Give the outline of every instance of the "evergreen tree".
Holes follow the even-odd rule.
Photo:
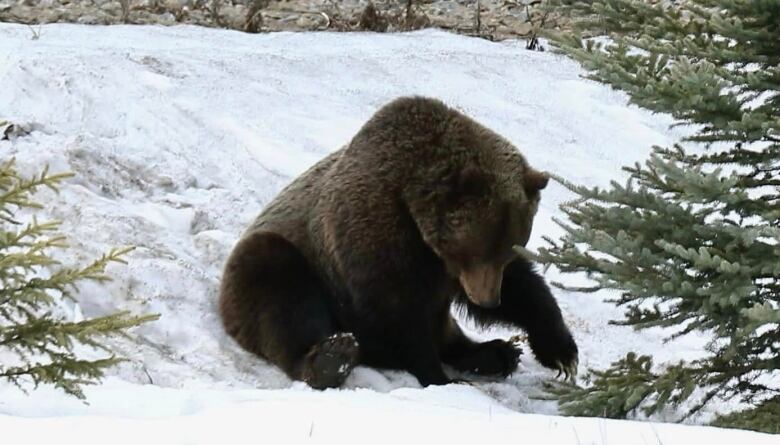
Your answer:
[[[693,414],[714,397],[738,396],[759,406],[743,414],[755,422],[722,417],[717,424],[747,426],[768,431],[777,428],[776,414],[780,382],[780,177],[780,0],[687,0],[677,3],[633,0],[551,1],[550,6],[573,16],[575,32],[550,36],[559,50],[577,59],[588,71],[589,77],[627,93],[633,103],[656,112],[669,113],[692,130],[690,136],[672,148],[654,147],[647,162],[624,168],[629,177],[625,184],[614,182],[606,189],[582,187],[558,179],[579,198],[562,206],[568,221],[557,221],[565,230],[564,237],[539,250],[538,259],[567,272],[587,272],[594,285],[582,291],[613,289],[622,292],[614,302],[626,309],[625,319],[614,322],[640,329],[659,326],[673,329],[670,339],[696,330],[712,336],[704,358],[656,370],[650,357],[632,354],[614,363],[609,370],[591,372],[589,387],[559,386],[555,391],[566,414],[623,417],[640,409],[649,415],[668,405],[688,404],[687,415]]]
[[[32,200],[32,195],[42,186],[56,191],[58,186],[69,174],[50,175],[46,169],[37,177],[22,178],[15,168],[13,160],[0,165],[0,358],[0,378],[9,380],[21,388],[28,382],[37,387],[41,383],[53,385],[76,397],[83,398],[82,385],[96,383],[103,374],[104,369],[120,361],[101,340],[110,335],[124,334],[126,329],[157,318],[157,315],[133,316],[126,312],[79,321],[67,321],[56,314],[58,305],[64,300],[72,300],[77,283],[89,280],[102,282],[110,279],[104,272],[109,262],[123,262],[122,258],[130,249],[115,249],[83,268],[71,268],[62,266],[50,256],[50,250],[67,248],[64,237],[57,232],[59,222],[39,222],[34,218],[25,225],[16,220],[16,214],[21,208],[30,211],[41,208],[40,204]],[[74,350],[80,344],[106,351],[108,357],[92,360],[79,358]]]

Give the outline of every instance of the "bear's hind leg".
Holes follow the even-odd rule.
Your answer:
[[[358,363],[359,351],[358,343],[353,335],[349,333],[338,333],[327,338],[312,347],[299,366],[300,372],[300,379],[306,382],[315,389],[321,389],[339,387],[344,381],[354,367]]]
[[[273,362],[294,379],[301,380],[318,389],[340,386],[357,363],[359,352],[357,341],[351,334],[341,333],[328,307],[325,287],[300,251],[282,236],[269,232],[257,232],[245,236],[234,249],[225,268],[220,295],[220,314],[226,330],[242,347]]]

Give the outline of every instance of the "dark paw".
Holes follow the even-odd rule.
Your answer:
[[[558,371],[558,378],[562,373],[566,380],[574,380],[577,374],[578,362],[578,348],[571,334],[564,325],[551,332],[542,333],[537,331],[532,336],[529,332],[529,341],[532,351],[539,362],[546,367]]]
[[[461,383],[456,379],[451,379],[442,372],[441,375],[426,376],[416,375],[416,377],[421,386],[425,387],[433,385],[445,385],[453,383]]]
[[[359,356],[359,344],[353,335],[348,333],[340,333],[329,337],[313,347],[304,359],[304,366],[301,378],[312,387],[316,389],[322,389],[340,386],[358,362]]]
[[[476,345],[473,350],[453,362],[452,366],[461,371],[466,371],[481,375],[494,375],[507,376],[515,371],[519,362],[519,357],[522,353],[521,349],[513,344],[503,340],[495,340]]]

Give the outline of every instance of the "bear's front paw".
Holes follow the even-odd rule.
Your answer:
[[[466,371],[481,375],[494,375],[507,376],[516,370],[522,350],[513,344],[503,340],[495,340],[478,344],[474,349],[453,363],[452,366],[461,371]]]
[[[557,378],[563,373],[565,380],[574,380],[577,374],[578,362],[578,348],[570,332],[565,326],[562,326],[551,332],[537,332],[532,335],[529,332],[529,341],[532,351],[539,362],[544,366],[558,371]]]

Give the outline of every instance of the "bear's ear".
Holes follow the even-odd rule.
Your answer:
[[[525,190],[528,195],[533,195],[538,193],[538,192],[546,187],[549,181],[549,175],[545,172],[540,172],[529,168],[524,177],[524,186]]]
[[[466,166],[458,173],[456,189],[459,196],[478,196],[487,192],[488,187],[487,178],[480,170],[473,166]]]

